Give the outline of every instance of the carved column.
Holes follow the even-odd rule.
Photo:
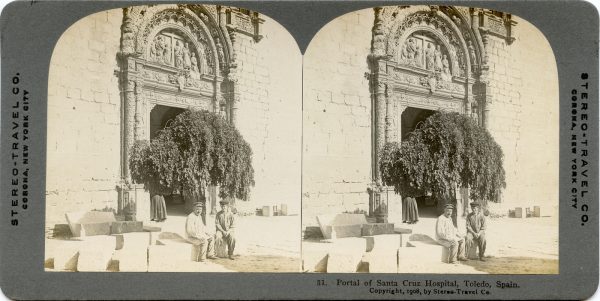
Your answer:
[[[377,184],[381,184],[381,176],[379,170],[379,159],[385,144],[386,135],[386,119],[387,99],[385,91],[386,91],[386,83],[381,82],[381,78],[376,80],[374,95],[375,93],[375,160],[373,168],[374,172],[373,179]]]
[[[127,183],[131,183],[131,178],[128,163],[131,149],[134,143],[135,136],[135,114],[136,110],[135,89],[135,80],[125,80],[125,88],[123,92],[124,99],[124,117],[123,121],[124,127],[123,143],[124,141],[123,150],[123,177]]]
[[[143,96],[143,78],[138,78],[135,83],[135,87],[134,91],[135,97],[135,106],[136,104],[135,110],[134,121],[135,125],[134,142],[139,140],[143,140],[145,137],[144,131],[145,131],[144,127],[145,107],[145,100]]]

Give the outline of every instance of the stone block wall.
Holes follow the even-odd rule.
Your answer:
[[[251,190],[251,198],[249,204],[238,203],[238,206],[244,206],[250,209],[283,204],[288,204],[288,211],[292,214],[300,214],[301,177],[302,99],[302,56],[293,37],[281,25],[263,15],[265,22],[262,26],[263,37],[258,43],[251,37],[238,33],[234,47],[237,53],[240,97],[238,107],[237,124],[239,130],[252,147],[256,186]]]
[[[517,205],[528,207],[535,205],[550,207],[558,206],[558,165],[559,155],[558,151],[559,133],[558,88],[557,66],[551,47],[541,32],[528,22],[515,16],[517,23],[516,40],[508,46],[502,38],[490,37],[487,50],[490,68],[490,81],[493,100],[490,110],[489,130],[503,150],[505,157],[504,167],[506,172],[507,186],[503,193],[502,204],[494,206],[504,211]]]
[[[52,57],[49,78],[47,170],[47,225],[66,222],[64,213],[70,211],[117,208],[117,185],[120,179],[121,102],[119,93],[118,78],[114,73],[118,68],[116,58],[119,47],[123,13],[121,9],[100,12],[86,17],[73,24],[58,41]],[[265,205],[287,204],[289,213],[300,213],[302,82],[302,58],[296,43],[286,30],[274,21],[266,18],[263,29],[264,38],[258,43],[248,36],[238,33],[236,46],[239,70],[239,89],[241,94],[238,115],[238,128],[254,150],[253,163],[255,170],[256,185],[252,190],[250,203],[240,202],[240,206],[247,206],[248,210]]]
[[[373,9],[367,9],[338,17],[323,27],[313,38],[304,56],[303,143],[303,169],[302,200],[303,226],[316,224],[316,215],[328,213],[340,213],[345,211],[364,210],[368,212],[368,194],[366,190],[371,179],[371,100],[368,81],[364,74],[368,72],[367,57],[370,51],[371,29],[374,19]]]
[[[122,10],[116,9],[93,14],[76,22],[63,33],[54,50],[49,72],[47,157],[46,184],[46,224],[65,223],[64,212],[71,211],[110,208],[117,208],[117,194],[115,188],[120,177],[120,100],[118,79],[113,73],[117,69],[116,54],[119,48]]]

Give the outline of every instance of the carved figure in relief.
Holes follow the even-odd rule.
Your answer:
[[[436,48],[434,53],[435,59],[435,71],[442,71],[443,67],[442,58],[442,53],[440,47],[440,45],[436,45]]]
[[[414,61],[417,67],[423,67],[423,56],[422,51],[423,53],[421,46],[418,44],[416,44],[416,49]]]
[[[460,76],[458,58],[454,49],[451,49],[450,51],[450,55],[452,67],[451,68],[451,72],[453,76]]]
[[[198,60],[197,62],[196,54],[194,53],[192,53],[191,60],[191,77],[194,79],[198,79],[199,77]]]
[[[447,58],[445,54],[443,56],[442,62],[443,68],[441,76],[441,79],[444,81],[449,81],[451,80],[451,76],[450,72],[449,63]]]
[[[475,70],[475,50],[471,42],[472,41],[468,41],[468,48],[470,60],[472,72],[473,71]]]
[[[431,43],[428,43],[427,48],[425,52],[426,60],[426,69],[430,71],[434,71],[435,67],[435,51]]]
[[[174,49],[175,61],[175,67],[180,68],[184,67],[183,66],[183,50],[181,46],[179,41],[176,41],[176,44]]]
[[[163,62],[166,64],[171,64],[171,53],[170,44],[169,42],[164,40],[165,39],[161,39],[162,42],[161,43],[163,49],[162,58]]]
[[[184,45],[183,52],[183,67],[186,68],[190,68],[191,66],[191,59],[190,54],[189,43],[185,43]]]

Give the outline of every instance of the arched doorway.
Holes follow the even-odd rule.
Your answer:
[[[184,109],[180,108],[165,106],[161,105],[157,105],[150,111],[150,140],[154,139],[158,134],[158,132],[166,127],[169,123],[171,121],[178,115],[184,111]]]
[[[195,5],[168,5],[139,6],[124,8],[120,49],[117,55],[119,84],[121,99],[121,182],[118,187],[120,208],[126,204],[134,207],[136,220],[149,220],[149,197],[143,186],[132,182],[129,169],[129,154],[135,141],[153,139],[156,134],[170,119],[185,109],[200,109],[218,113],[235,125],[239,94],[237,87],[237,67],[233,48],[236,34],[246,34],[254,36],[257,41],[261,38],[259,26],[262,22],[257,13],[248,11],[252,19],[238,9],[225,6]],[[231,30],[233,24],[244,25],[240,28]]]
[[[398,196],[393,193],[393,188],[384,186],[381,182],[381,176],[379,168],[379,158],[386,143],[401,142],[423,120],[436,111],[448,111],[471,115],[473,111],[478,113],[485,112],[487,92],[482,59],[483,43],[480,33],[470,24],[472,9],[462,9],[446,6],[391,6],[374,8],[375,18],[372,34],[372,48],[368,58],[370,71],[369,78],[371,84],[373,128],[372,185],[370,200],[387,198],[388,208],[392,212],[395,204],[401,203]],[[484,121],[486,116],[477,116],[477,120]]]

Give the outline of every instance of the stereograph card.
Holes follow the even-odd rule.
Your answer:
[[[5,6],[1,17],[2,85],[1,150],[1,289],[8,299],[590,299],[598,288],[598,11],[592,4],[581,1],[213,1],[183,2],[121,1],[15,1]]]

